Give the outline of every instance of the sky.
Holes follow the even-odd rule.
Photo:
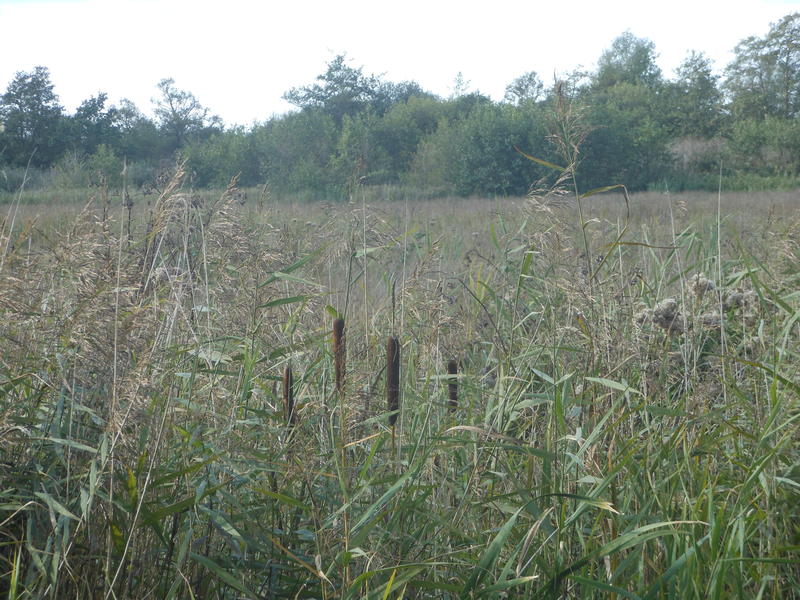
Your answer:
[[[363,67],[365,74],[381,74],[389,81],[417,80],[426,90],[448,97],[460,71],[471,89],[501,100],[506,86],[515,78],[534,69],[546,83],[579,67],[591,69],[617,36],[626,31],[654,41],[661,70],[669,77],[691,49],[706,52],[720,72],[732,58],[734,45],[750,35],[764,36],[773,22],[800,9],[800,0],[607,0],[539,1],[481,0],[408,0],[389,2],[378,0],[228,0],[212,2],[203,0],[0,0],[0,92],[5,90],[16,72],[47,66],[61,102],[70,113],[85,99],[104,91],[114,103],[126,97],[150,115],[158,81],[170,77],[228,124],[251,125],[292,109],[281,97],[289,88],[311,84],[337,54],[346,53],[352,67]]]

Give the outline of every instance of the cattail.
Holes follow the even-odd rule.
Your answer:
[[[284,414],[287,423],[291,426],[295,424],[294,401],[294,385],[293,374],[290,366],[288,364],[285,368],[283,378],[283,392]]]
[[[456,360],[449,360],[447,364],[448,380],[448,396],[449,398],[448,407],[451,412],[457,408],[458,404],[458,386],[456,377],[458,373],[458,364]]]
[[[341,394],[344,388],[346,363],[346,352],[345,323],[343,319],[337,317],[333,324],[333,348],[334,358],[335,380],[336,390]]]
[[[396,337],[389,337],[387,344],[387,362],[386,366],[387,372],[387,406],[390,413],[389,420],[389,425],[394,427],[396,423],[399,408],[400,358],[400,350],[399,343]]]

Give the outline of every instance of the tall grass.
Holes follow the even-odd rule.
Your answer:
[[[723,196],[717,226],[716,197],[647,195],[632,198],[626,230],[624,200],[608,196],[585,197],[579,222],[571,201],[464,202],[421,202],[407,224],[404,204],[272,205],[259,214],[239,203],[233,187],[216,197],[192,195],[178,174],[157,199],[135,205],[129,243],[125,208],[113,203],[107,220],[100,201],[56,219],[22,206],[13,232],[5,221],[0,297],[0,596],[11,598],[800,598],[800,490],[798,341],[800,234],[795,195]],[[330,345],[330,314],[348,317],[347,394],[335,393],[345,363]],[[446,358],[459,356],[458,408],[451,414],[453,375]],[[400,326],[392,327],[397,306],[404,307]],[[289,389],[293,407],[286,410],[283,389]]]

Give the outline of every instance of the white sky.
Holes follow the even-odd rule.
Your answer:
[[[104,90],[113,103],[126,96],[149,114],[159,79],[173,77],[178,88],[187,90],[228,124],[248,125],[292,108],[280,98],[288,88],[310,84],[336,54],[346,52],[353,67],[364,66],[364,73],[384,74],[389,81],[416,80],[427,90],[447,97],[460,70],[472,88],[500,100],[509,81],[533,69],[548,83],[555,71],[565,73],[579,66],[593,68],[602,51],[625,29],[655,42],[660,67],[668,77],[691,49],[708,53],[720,71],[732,57],[732,49],[743,37],[766,34],[770,23],[800,9],[800,0],[673,0],[660,2],[641,0],[510,1],[394,0],[308,0],[282,1],[254,0],[0,0],[0,94],[16,73],[41,64],[49,68],[56,92],[69,113],[83,100]]]

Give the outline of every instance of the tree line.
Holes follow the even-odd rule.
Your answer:
[[[654,42],[625,31],[602,53],[593,72],[576,70],[550,88],[535,71],[523,74],[510,83],[501,102],[471,89],[460,73],[448,98],[433,95],[415,82],[392,82],[352,65],[345,55],[336,56],[312,84],[288,90],[283,97],[298,109],[247,127],[229,127],[205,108],[191,92],[178,88],[173,79],[160,80],[151,118],[127,99],[111,106],[104,92],[87,99],[70,115],[61,106],[46,66],[17,73],[0,99],[0,189],[17,190],[26,169],[41,180],[69,185],[119,184],[124,160],[129,184],[150,185],[165,166],[184,156],[196,186],[222,186],[238,173],[240,186],[267,185],[273,193],[335,198],[344,196],[356,185],[394,185],[425,195],[521,195],[548,170],[523,154],[554,162],[561,160],[552,138],[560,124],[554,120],[554,102],[568,100],[574,139],[579,141],[577,175],[584,188],[624,182],[630,189],[717,189],[721,172],[728,188],[763,188],[799,185],[800,165],[800,13],[793,13],[772,24],[765,37],[750,36],[736,45],[733,59],[718,76],[709,57],[692,50],[670,78],[659,70]]]

